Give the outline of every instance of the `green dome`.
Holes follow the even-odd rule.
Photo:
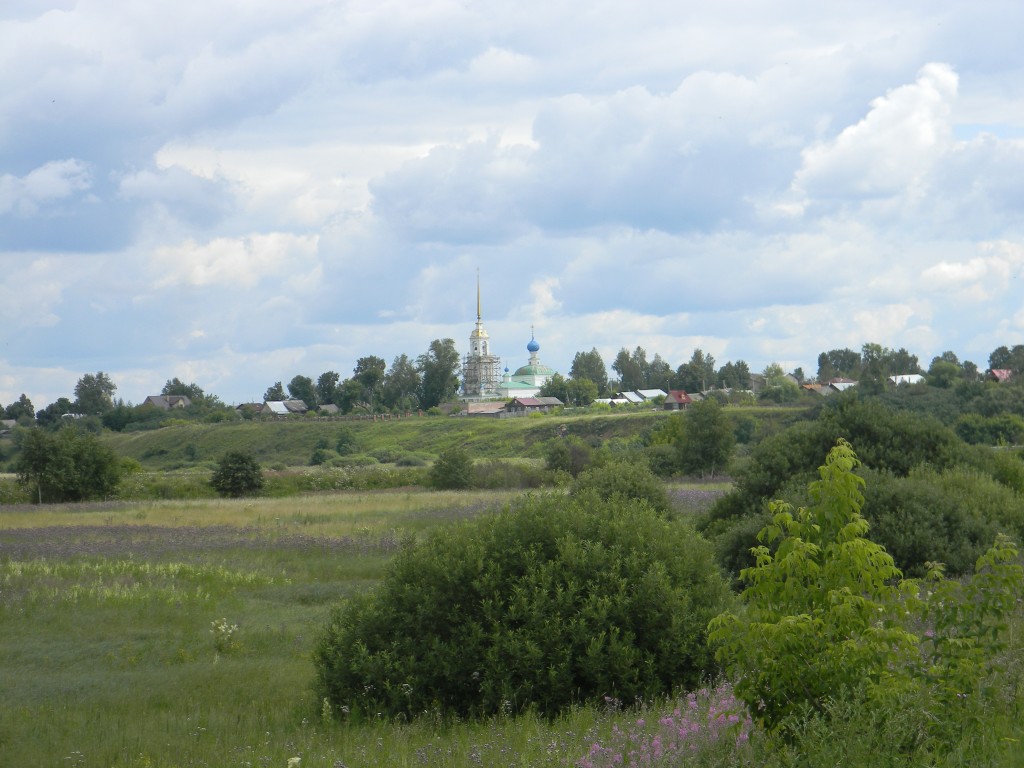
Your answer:
[[[528,376],[553,376],[556,372],[551,368],[542,364],[528,364],[517,369],[514,375],[515,377]]]

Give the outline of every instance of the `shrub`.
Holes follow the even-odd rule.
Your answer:
[[[469,453],[457,446],[448,449],[441,454],[430,469],[429,475],[431,487],[441,490],[454,490],[470,488],[473,482],[473,463]]]
[[[538,488],[546,484],[550,484],[555,476],[541,467],[523,461],[496,459],[491,459],[474,464],[472,487],[480,489],[501,489]]]
[[[664,515],[672,508],[664,485],[646,466],[636,463],[624,463],[624,464],[595,467],[584,472],[577,477],[570,490],[570,495],[579,496],[591,493],[603,500],[643,500],[653,510]]]
[[[871,524],[874,539],[884,546],[904,573],[913,576],[924,576],[929,562],[944,562],[950,575],[968,574],[977,560],[1000,532],[1019,537],[1024,536],[1024,499],[991,478],[972,470],[954,469],[939,473],[923,466],[905,478],[897,478],[887,473],[865,473],[869,483],[865,492],[864,515]]]
[[[592,463],[592,447],[575,435],[562,438],[554,438],[548,442],[545,448],[545,457],[546,467],[551,470],[563,471],[575,478]]]
[[[263,474],[259,464],[251,453],[241,451],[230,451],[222,456],[218,463],[217,469],[213,473],[210,480],[210,484],[220,495],[230,497],[240,497],[257,493],[262,489],[264,482]]]
[[[339,455],[334,451],[330,450],[325,447],[316,447],[312,453],[309,464],[313,466],[319,466],[330,462],[334,459],[339,458]]]
[[[927,691],[939,707],[922,713],[915,728],[941,743],[945,739],[957,740],[963,735],[947,727],[958,720],[968,690],[973,697],[991,695],[976,683],[991,672],[1007,628],[1006,620],[1024,583],[1015,547],[1002,535],[977,564],[977,574],[967,582],[943,580],[940,565],[929,564],[929,589],[923,592],[917,582],[906,581],[884,548],[866,538],[868,523],[861,515],[863,479],[853,473],[860,463],[847,442],[839,441],[819,470],[820,479],[809,485],[810,506],[797,509],[782,501],[771,502],[772,520],[758,536],[763,543],[755,549],[756,564],[741,573],[745,611],[720,615],[710,625],[711,641],[719,644],[716,655],[736,681],[736,693],[767,728],[798,734],[801,721],[809,714],[826,715],[836,699],[878,705]]]
[[[336,452],[340,455],[346,455],[351,453],[355,453],[358,449],[358,441],[352,429],[348,427],[343,427],[338,430],[335,446]]]
[[[438,707],[446,714],[473,716],[529,709],[552,715],[577,702],[611,696],[626,701],[666,694],[679,685],[694,685],[712,672],[712,661],[705,640],[705,623],[729,601],[728,589],[715,567],[709,545],[687,526],[666,520],[639,502],[541,495],[524,498],[500,513],[436,531],[423,543],[409,543],[392,562],[379,589],[355,597],[335,610],[315,649],[318,700],[327,699],[335,710],[345,707],[362,714],[409,715]]]
[[[15,465],[19,481],[29,492],[34,502],[73,502],[111,497],[122,477],[123,467],[117,455],[94,434],[74,426],[62,427],[56,434],[37,428],[20,430],[15,434],[21,449]]]

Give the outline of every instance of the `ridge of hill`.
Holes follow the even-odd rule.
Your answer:
[[[456,444],[478,458],[542,458],[546,441],[560,435],[572,435],[601,444],[617,439],[633,440],[671,416],[669,411],[639,411],[596,415],[551,414],[505,419],[424,416],[387,420],[332,420],[290,419],[208,424],[200,423],[170,425],[154,430],[106,434],[104,438],[119,455],[135,459],[147,470],[168,470],[208,465],[229,450],[249,450],[263,466],[308,466],[312,453],[319,447],[334,448],[340,435],[348,432],[355,443],[352,453],[368,455],[389,455],[391,460],[407,454],[432,458]],[[761,422],[770,421],[775,428],[805,412],[801,409],[751,409],[743,409]]]

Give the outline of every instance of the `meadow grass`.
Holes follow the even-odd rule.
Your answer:
[[[696,709],[687,695],[664,701],[578,707],[551,721],[529,713],[474,722],[451,721],[430,710],[408,723],[376,718],[356,722],[313,699],[311,650],[334,603],[377,582],[402,539],[487,512],[511,498],[508,493],[434,493],[404,490],[266,499],[158,502],[0,508],[0,766],[285,766],[296,756],[303,766],[383,766],[827,765],[840,747],[848,757],[865,756],[863,720],[812,731],[803,753],[768,739],[731,703],[728,686],[706,691]],[[1017,690],[1007,693],[1005,708],[987,714],[993,725],[985,765],[1018,765],[1022,697]],[[678,508],[697,512],[720,488],[677,485],[671,489]],[[1005,681],[1022,680],[1020,623],[1007,657],[1017,659]],[[970,765],[967,746],[961,758],[934,765]]]

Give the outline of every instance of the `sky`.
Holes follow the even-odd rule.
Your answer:
[[[139,403],[175,376],[231,403],[259,400],[272,383],[334,370],[347,378],[361,356],[421,355],[433,339],[451,337],[464,355],[476,320],[477,273],[490,348],[513,370],[527,361],[532,328],[544,363],[566,374],[576,352],[597,348],[610,366],[619,348],[640,346],[677,367],[698,347],[722,363],[743,360],[756,372],[773,362],[814,374],[820,351],[873,343],[918,354],[924,366],[947,349],[985,369],[992,350],[1024,342],[1024,4],[1017,1],[801,2],[450,2],[446,0],[179,0],[163,2],[4,0],[0,19],[0,405],[27,393],[37,410],[72,391],[83,373],[107,372],[125,401]]]

